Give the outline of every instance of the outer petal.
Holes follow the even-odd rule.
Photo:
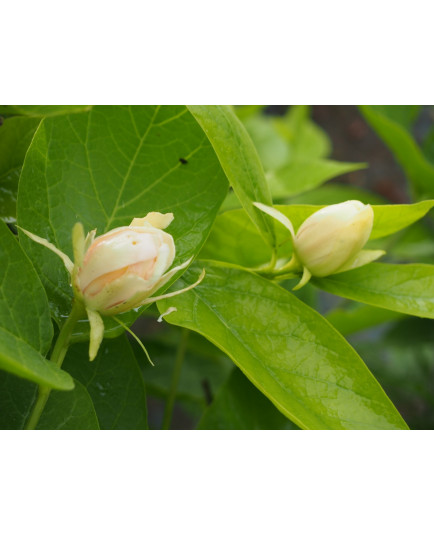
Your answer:
[[[89,355],[90,361],[94,360],[98,352],[100,346],[103,339],[104,333],[104,323],[101,317],[98,312],[88,309],[87,310],[88,317],[90,324],[90,336]]]
[[[386,252],[382,250],[362,250],[354,257],[348,261],[338,270],[334,273],[339,273],[361,267],[369,263],[373,262],[384,255]]]
[[[86,305],[91,308],[98,311],[103,315],[114,315],[126,311],[135,307],[141,300],[150,295],[151,284],[135,274],[126,274],[108,284],[96,295],[92,297],[85,296]]]
[[[155,228],[160,229],[164,229],[169,226],[172,221],[173,221],[174,217],[173,213],[168,213],[164,214],[157,212],[150,212],[143,218],[134,218],[129,226],[142,226],[145,222],[150,224]]]
[[[267,214],[272,217],[286,227],[290,231],[292,238],[295,235],[293,226],[291,221],[283,214],[279,211],[273,207],[268,206],[258,202],[253,202],[254,206],[261,210],[263,212]]]

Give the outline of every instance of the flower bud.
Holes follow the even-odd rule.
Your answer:
[[[135,218],[129,226],[117,228],[95,239],[91,237],[87,244],[83,257],[73,276],[73,286],[78,297],[85,303],[86,307],[106,315],[113,315],[139,306],[143,300],[150,296],[168,280],[163,277],[175,258],[175,246],[172,236],[162,230],[173,220],[173,214],[151,213],[144,218]]]
[[[374,215],[372,207],[364,204],[359,201],[347,201],[342,203],[328,206],[319,210],[306,219],[297,232],[293,241],[296,257],[301,263],[313,276],[324,277],[340,270],[354,259],[368,240],[372,230]]]
[[[174,219],[173,213],[163,214],[153,211],[143,218],[134,218],[129,226],[116,228],[95,239],[96,230],[90,232],[85,239],[82,223],[75,224],[72,235],[74,262],[63,252],[48,241],[24,229],[20,228],[28,237],[57,254],[62,260],[71,277],[71,281],[77,300],[84,304],[90,325],[89,357],[92,361],[96,356],[104,335],[104,322],[101,315],[111,315],[126,330],[136,337],[122,321],[114,315],[155,302],[181,294],[196,287],[205,277],[204,269],[196,282],[182,289],[160,296],[153,297],[153,294],[170,281],[174,274],[188,266],[193,257],[168,271],[175,258],[175,245],[171,235],[163,231]],[[160,316],[176,311],[173,306]],[[148,355],[141,341],[137,339],[144,351]]]

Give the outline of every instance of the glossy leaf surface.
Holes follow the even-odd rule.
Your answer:
[[[390,264],[375,263],[348,272],[329,276],[325,278],[313,278],[312,282],[323,290],[353,300],[402,313],[427,318],[434,318],[434,266],[421,264],[394,265]]]
[[[274,246],[274,225],[253,207],[252,203],[256,201],[271,205],[272,199],[262,165],[253,143],[242,124],[229,106],[188,106],[190,110],[210,140],[232,187],[243,207],[268,243]]]
[[[184,277],[187,282],[192,281],[203,265],[207,271],[206,280],[190,292],[159,303],[159,309],[163,312],[169,305],[177,307],[177,311],[167,316],[167,321],[199,332],[228,354],[254,385],[264,393],[280,411],[300,427],[317,429],[330,428],[346,429],[355,428],[406,428],[405,423],[357,354],[339,333],[319,314],[282,288],[252,273],[223,264],[206,262],[199,265]]]

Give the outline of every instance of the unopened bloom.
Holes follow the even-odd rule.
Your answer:
[[[295,272],[303,269],[303,277],[295,289],[299,288],[308,282],[311,276],[324,277],[336,273],[351,270],[378,259],[385,252],[377,250],[362,250],[369,238],[373,227],[374,213],[371,206],[353,200],[325,207],[319,210],[306,219],[295,234],[292,224],[286,216],[272,207],[255,202],[255,206],[281,222],[290,231],[294,252],[293,258],[287,264],[280,268],[280,272]]]
[[[365,205],[359,201],[347,201],[342,203],[325,207],[319,210],[306,219],[298,230],[293,241],[294,249],[299,261],[306,267],[313,276],[324,277],[336,272],[355,257],[367,242],[373,228],[374,213],[371,205]]]
[[[85,303],[86,307],[99,312],[104,315],[113,315],[139,306],[169,280],[175,271],[167,272],[175,257],[175,245],[171,235],[163,231],[173,220],[173,214],[164,214],[150,213],[144,218],[135,218],[129,226],[116,228],[94,239],[94,233],[90,233],[81,246],[81,250],[76,255],[76,264],[72,280],[74,291],[79,299]],[[83,238],[79,238],[82,230],[76,229],[75,234],[79,243]]]
[[[185,268],[191,262],[191,258],[184,263],[169,270],[175,258],[176,250],[172,236],[163,230],[173,221],[173,213],[164,214],[152,212],[143,218],[134,218],[129,226],[116,228],[96,238],[96,230],[91,231],[85,238],[83,227],[79,222],[73,228],[74,263],[66,255],[47,241],[23,229],[29,237],[50,249],[60,256],[71,276],[71,281],[76,298],[85,305],[91,328],[89,353],[91,360],[95,357],[104,335],[104,324],[100,315],[111,316],[181,293],[194,287],[203,279],[204,272],[196,283],[184,289],[162,296],[152,297],[160,288],[167,284],[175,273]]]

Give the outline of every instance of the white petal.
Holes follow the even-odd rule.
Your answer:
[[[257,202],[253,202],[254,206],[255,206],[262,211],[275,219],[285,226],[290,232],[293,238],[295,234],[293,226],[290,220],[283,214],[279,211],[273,207],[268,206]]]

